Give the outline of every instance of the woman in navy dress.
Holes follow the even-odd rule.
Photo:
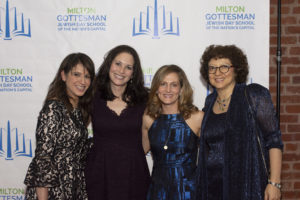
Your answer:
[[[102,64],[96,77],[94,86],[95,96],[93,102],[92,121],[94,137],[94,145],[88,157],[86,172],[87,189],[89,200],[142,200],[146,199],[146,195],[149,183],[149,171],[143,150],[142,143],[142,134],[141,130],[142,122],[142,118],[148,96],[148,92],[144,85],[144,78],[139,58],[137,52],[131,47],[126,45],[122,45],[116,47],[109,51]]]
[[[196,196],[196,178],[195,176],[199,133],[203,116],[203,112],[198,110],[193,104],[193,92],[191,87],[183,70],[179,67],[175,65],[167,65],[161,67],[156,73],[153,78],[147,108],[143,117],[143,145],[145,153],[151,150],[153,161],[152,181],[147,196],[147,200],[194,200]]]
[[[248,73],[248,64],[246,56],[239,48],[233,45],[211,45],[205,51],[201,60],[201,68],[200,70],[202,77],[216,90],[206,98],[204,110],[205,114],[202,126],[200,142],[199,167],[199,179],[200,183],[199,192],[201,200],[280,200],[280,175],[281,171],[282,147],[281,135],[270,95],[268,90],[260,85],[256,84],[245,85]]]

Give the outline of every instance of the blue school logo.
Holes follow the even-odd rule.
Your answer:
[[[1,4],[0,7],[0,38],[1,38],[5,40],[12,40],[13,37],[22,36],[27,37],[31,37],[31,32],[30,19],[25,18],[24,14],[20,12],[18,12],[16,7],[9,7],[9,2],[10,1],[6,0],[6,4],[5,7],[1,7]]]
[[[25,138],[25,134],[19,134],[18,128],[12,128],[10,122],[11,121],[8,121],[6,127],[0,127],[0,157],[4,157],[6,161],[7,160],[12,160],[16,157],[21,157],[19,156],[28,157],[32,157],[32,146],[31,139],[27,140]]]
[[[154,0],[154,6],[152,6],[148,5],[146,11],[147,12],[140,11],[139,17],[134,17],[133,22],[133,29],[132,36],[147,35],[152,36],[153,39],[158,39],[163,35],[167,35],[180,36],[179,22],[179,18],[174,16],[173,17],[173,12],[171,11],[166,10],[166,6],[162,5],[158,6],[157,1],[158,0]]]

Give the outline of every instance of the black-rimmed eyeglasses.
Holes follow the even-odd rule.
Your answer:
[[[210,66],[208,66],[208,73],[211,74],[215,74],[216,72],[218,68],[220,72],[223,73],[227,73],[232,66],[226,65],[222,65],[218,67]]]

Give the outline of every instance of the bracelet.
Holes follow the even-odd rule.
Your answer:
[[[268,184],[270,184],[276,187],[280,190],[282,186],[280,183],[276,183],[271,181],[272,180],[268,180]]]

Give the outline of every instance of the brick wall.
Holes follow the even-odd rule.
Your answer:
[[[300,200],[300,0],[281,0],[281,15],[282,24],[281,29],[282,33],[281,40],[282,54],[281,77],[281,112],[280,123],[284,145],[282,177],[283,188],[282,193],[282,200]],[[276,102],[276,85],[277,77],[276,73],[277,67],[276,61],[277,39],[277,0],[270,0],[270,80],[269,78],[271,95],[275,104]]]

